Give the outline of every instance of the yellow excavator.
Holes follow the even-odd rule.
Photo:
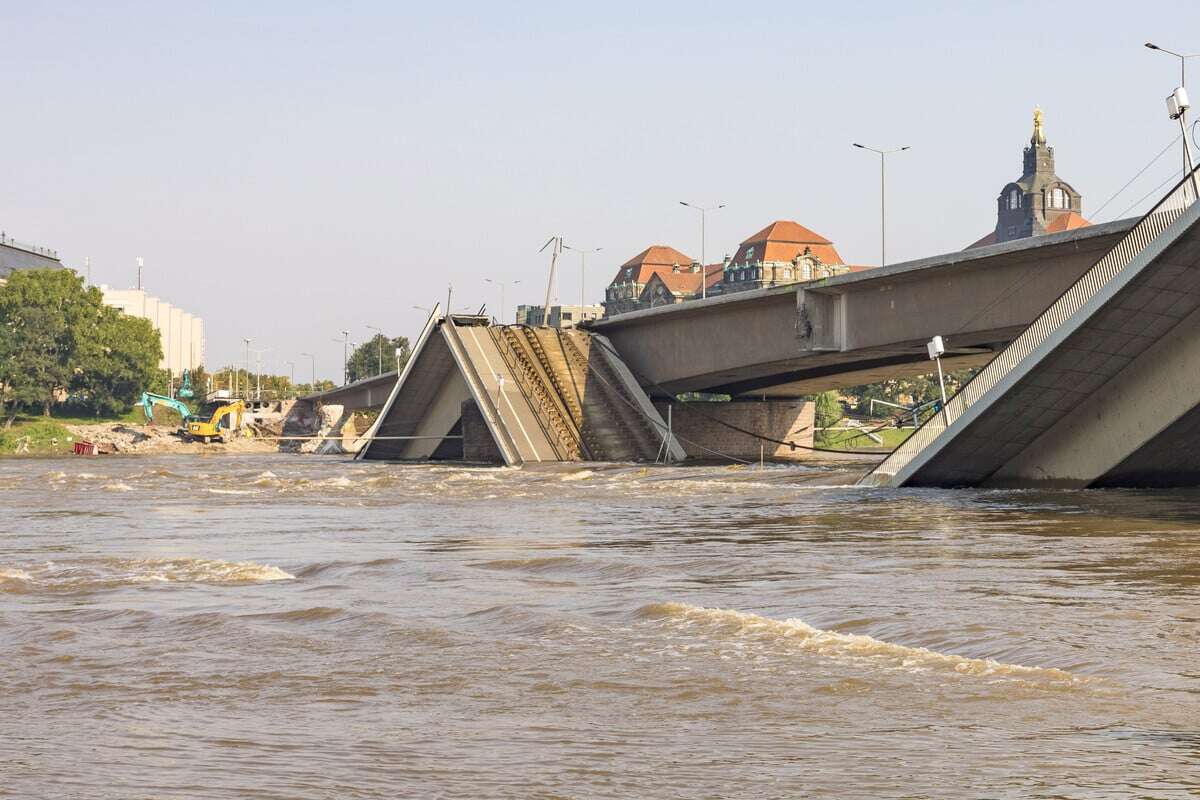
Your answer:
[[[184,430],[190,438],[202,440],[206,445],[214,439],[218,439],[223,442],[228,442],[238,435],[242,428],[242,420],[245,409],[244,401],[239,400],[217,400],[206,403],[185,420]]]

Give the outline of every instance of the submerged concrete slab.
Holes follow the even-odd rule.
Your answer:
[[[1127,479],[1172,481],[1170,468],[1154,469],[1143,450],[1161,446],[1163,429],[1189,416],[1200,401],[1200,383],[1195,366],[1200,358],[1200,209],[1190,183],[1181,184],[1089,272],[1048,309],[929,422],[864,480],[874,484],[932,486],[1060,486],[1119,485]]]

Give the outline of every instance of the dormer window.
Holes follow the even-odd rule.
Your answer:
[[[1054,209],[1064,209],[1068,207],[1068,196],[1062,187],[1055,187],[1050,194],[1050,207]]]
[[[1021,208],[1021,194],[1018,188],[1012,188],[1008,195],[1008,208],[1011,210],[1015,210]]]

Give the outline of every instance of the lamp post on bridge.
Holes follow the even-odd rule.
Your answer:
[[[310,353],[299,353],[303,357],[309,357],[311,360],[311,377],[312,381],[310,387],[311,392],[316,392],[315,369],[315,355]]]
[[[581,315],[585,300],[585,288],[586,256],[590,253],[596,253],[600,252],[604,249],[599,247],[593,248],[582,248],[564,244],[562,248],[574,251],[579,253],[581,257],[581,275],[580,298]]]
[[[343,386],[348,384],[348,368],[349,346],[349,330],[344,330],[340,332],[344,335],[342,340],[344,353],[343,364]]]
[[[490,284],[499,285],[501,297],[500,316],[500,324],[506,324],[506,310],[505,291],[507,285],[515,286],[520,284],[521,280],[516,280],[509,282],[503,281],[498,279],[494,280],[490,278],[484,278],[484,281]]]
[[[858,143],[852,143],[853,147],[876,153],[880,156],[881,178],[881,266],[886,265],[886,198],[885,167],[887,155],[902,152],[912,148],[905,146],[889,149],[881,150]]]
[[[706,252],[706,233],[705,229],[706,221],[706,213],[724,208],[726,204],[719,204],[709,207],[703,207],[688,203],[683,201],[679,201],[680,205],[699,211],[701,220],[701,290],[702,299],[706,299],[707,275]]]
[[[1188,100],[1186,92],[1186,63],[1188,59],[1200,57],[1200,53],[1185,54],[1166,49],[1148,41],[1144,46],[1149,49],[1158,51],[1179,58],[1181,74],[1180,89],[1168,99],[1168,108],[1173,119],[1178,119],[1181,127],[1185,175],[1192,170],[1192,161],[1190,147],[1187,139],[1186,120],[1186,113],[1188,109]],[[1176,102],[1172,107],[1172,100]]]
[[[376,331],[378,335],[377,340],[377,375],[382,374],[382,342],[383,336],[382,329],[378,327],[370,325],[364,326],[368,329]]]

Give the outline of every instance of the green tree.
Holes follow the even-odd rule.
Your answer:
[[[0,290],[0,381],[4,386],[6,427],[11,425],[19,407],[40,407],[44,416],[50,416],[50,406],[69,383],[76,365],[76,330],[81,317],[87,317],[87,306],[100,304],[99,290],[85,290],[81,279],[69,270],[27,270],[15,272]]]
[[[836,425],[844,416],[844,411],[837,391],[832,390],[820,394],[816,397],[815,424],[816,428],[827,428]]]
[[[7,428],[20,408],[39,408],[44,416],[49,416],[51,405],[69,390],[80,404],[102,414],[124,411],[143,389],[153,385],[161,352],[160,338],[147,321],[125,316],[104,304],[100,292],[95,287],[85,288],[82,279],[71,270],[28,270],[15,272],[0,290],[0,382],[4,387],[3,402]]]
[[[161,372],[157,366],[162,356],[160,337],[148,320],[127,316],[110,306],[100,306],[88,324],[83,324],[76,330],[78,362],[71,381],[72,394],[83,406],[98,415],[114,415],[126,410],[146,388],[154,385]]]
[[[400,351],[399,368],[403,369],[411,353],[410,343],[407,337],[388,338],[382,334],[377,334],[353,351],[347,363],[347,372],[350,383],[396,369],[397,363],[397,351]]]

